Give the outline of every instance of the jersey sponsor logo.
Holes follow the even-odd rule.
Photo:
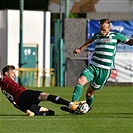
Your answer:
[[[14,99],[14,97],[10,94],[4,90],[2,90],[2,92],[9,100],[13,101]]]
[[[105,39],[98,39],[97,38],[96,43],[104,43],[111,42],[111,39],[107,38],[103,38]]]
[[[108,38],[104,38],[106,39],[101,39],[101,42],[110,42],[110,39]]]

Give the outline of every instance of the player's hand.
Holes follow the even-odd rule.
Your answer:
[[[81,52],[82,51],[78,48],[79,49],[75,49],[73,53],[75,56]]]

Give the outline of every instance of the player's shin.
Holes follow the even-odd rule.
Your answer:
[[[58,96],[57,96],[50,94],[47,99],[47,100],[57,104],[62,104],[68,106],[69,106],[69,104],[70,102]]]
[[[94,95],[90,96],[92,97],[86,97],[86,101],[89,106],[90,107],[91,107],[94,100]]]
[[[76,101],[80,100],[79,99],[82,95],[83,86],[80,84],[76,84],[75,88],[73,92],[72,99],[73,102]]]

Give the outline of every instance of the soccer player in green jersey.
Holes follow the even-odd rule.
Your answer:
[[[121,42],[125,44],[127,44],[131,46],[133,45],[133,39],[129,39],[119,33],[113,32],[110,31],[111,27],[110,26],[110,20],[108,19],[101,19],[100,22],[100,31],[96,33],[84,43],[81,47],[74,50],[73,54],[75,55],[79,54],[79,53],[93,42],[95,42],[95,49],[91,60],[88,66],[81,72],[80,76],[77,81],[72,97],[72,101],[78,101],[82,94],[82,90],[84,85],[86,85],[89,81],[90,85],[86,92],[86,101],[91,108],[92,104],[92,103],[94,99],[94,94],[96,91],[97,90],[101,89],[109,77],[110,75],[111,70],[114,69],[115,65],[114,66],[114,61],[116,50],[116,45]]]

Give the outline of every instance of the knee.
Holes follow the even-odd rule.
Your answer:
[[[40,94],[38,98],[39,101],[46,101],[49,94],[43,92],[41,93]]]
[[[90,89],[92,90],[87,90],[86,95],[86,97],[92,97],[94,95],[95,91],[95,90]]]
[[[88,82],[86,78],[82,76],[83,77],[80,77],[77,81],[77,83],[82,85],[83,86]]]
[[[79,78],[77,81],[78,84],[81,84],[82,82],[83,81]]]
[[[92,93],[91,92],[87,92],[86,95],[86,97],[91,97],[92,95]]]

